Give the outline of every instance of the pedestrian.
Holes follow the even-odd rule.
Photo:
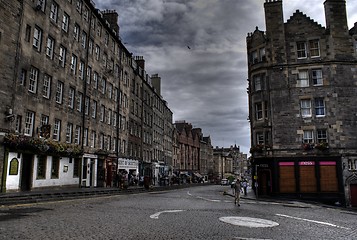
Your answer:
[[[247,187],[248,183],[247,185],[247,180],[245,180],[242,182],[243,192],[244,190],[244,195],[247,196]]]
[[[236,180],[236,182],[234,187],[235,193],[235,205],[241,206],[240,205],[240,199],[241,187],[241,183],[238,177]]]

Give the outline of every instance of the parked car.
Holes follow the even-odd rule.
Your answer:
[[[229,185],[229,183],[228,179],[222,179],[221,181],[221,185]]]

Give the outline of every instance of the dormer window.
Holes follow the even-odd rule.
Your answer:
[[[304,42],[297,42],[297,55],[298,59],[306,58],[307,56],[306,47],[306,43]]]

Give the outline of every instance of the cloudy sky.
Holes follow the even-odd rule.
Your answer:
[[[213,146],[226,147],[237,144],[244,153],[249,153],[250,143],[250,132],[248,123],[247,77],[246,36],[258,26],[260,30],[265,30],[264,4],[265,0],[94,0],[97,8],[102,9],[114,9],[119,13],[120,36],[127,49],[136,56],[144,56],[146,63],[146,72],[151,75],[158,73],[162,80],[162,87],[161,94],[167,102],[174,115],[174,120],[185,120],[194,126],[201,128],[205,136],[211,136]],[[323,0],[283,0],[285,22],[298,9],[325,27]],[[357,0],[347,0],[347,9],[349,29],[357,20]]]

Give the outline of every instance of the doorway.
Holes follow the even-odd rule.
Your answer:
[[[264,196],[270,195],[271,191],[271,174],[270,170],[260,170],[259,172],[258,181],[259,191],[259,195]]]
[[[350,196],[351,206],[353,207],[357,207],[357,184],[351,184],[350,187]]]
[[[21,172],[20,189],[22,191],[30,191],[31,189],[32,176],[33,168],[33,159],[34,155],[26,154],[22,154],[22,168]]]

